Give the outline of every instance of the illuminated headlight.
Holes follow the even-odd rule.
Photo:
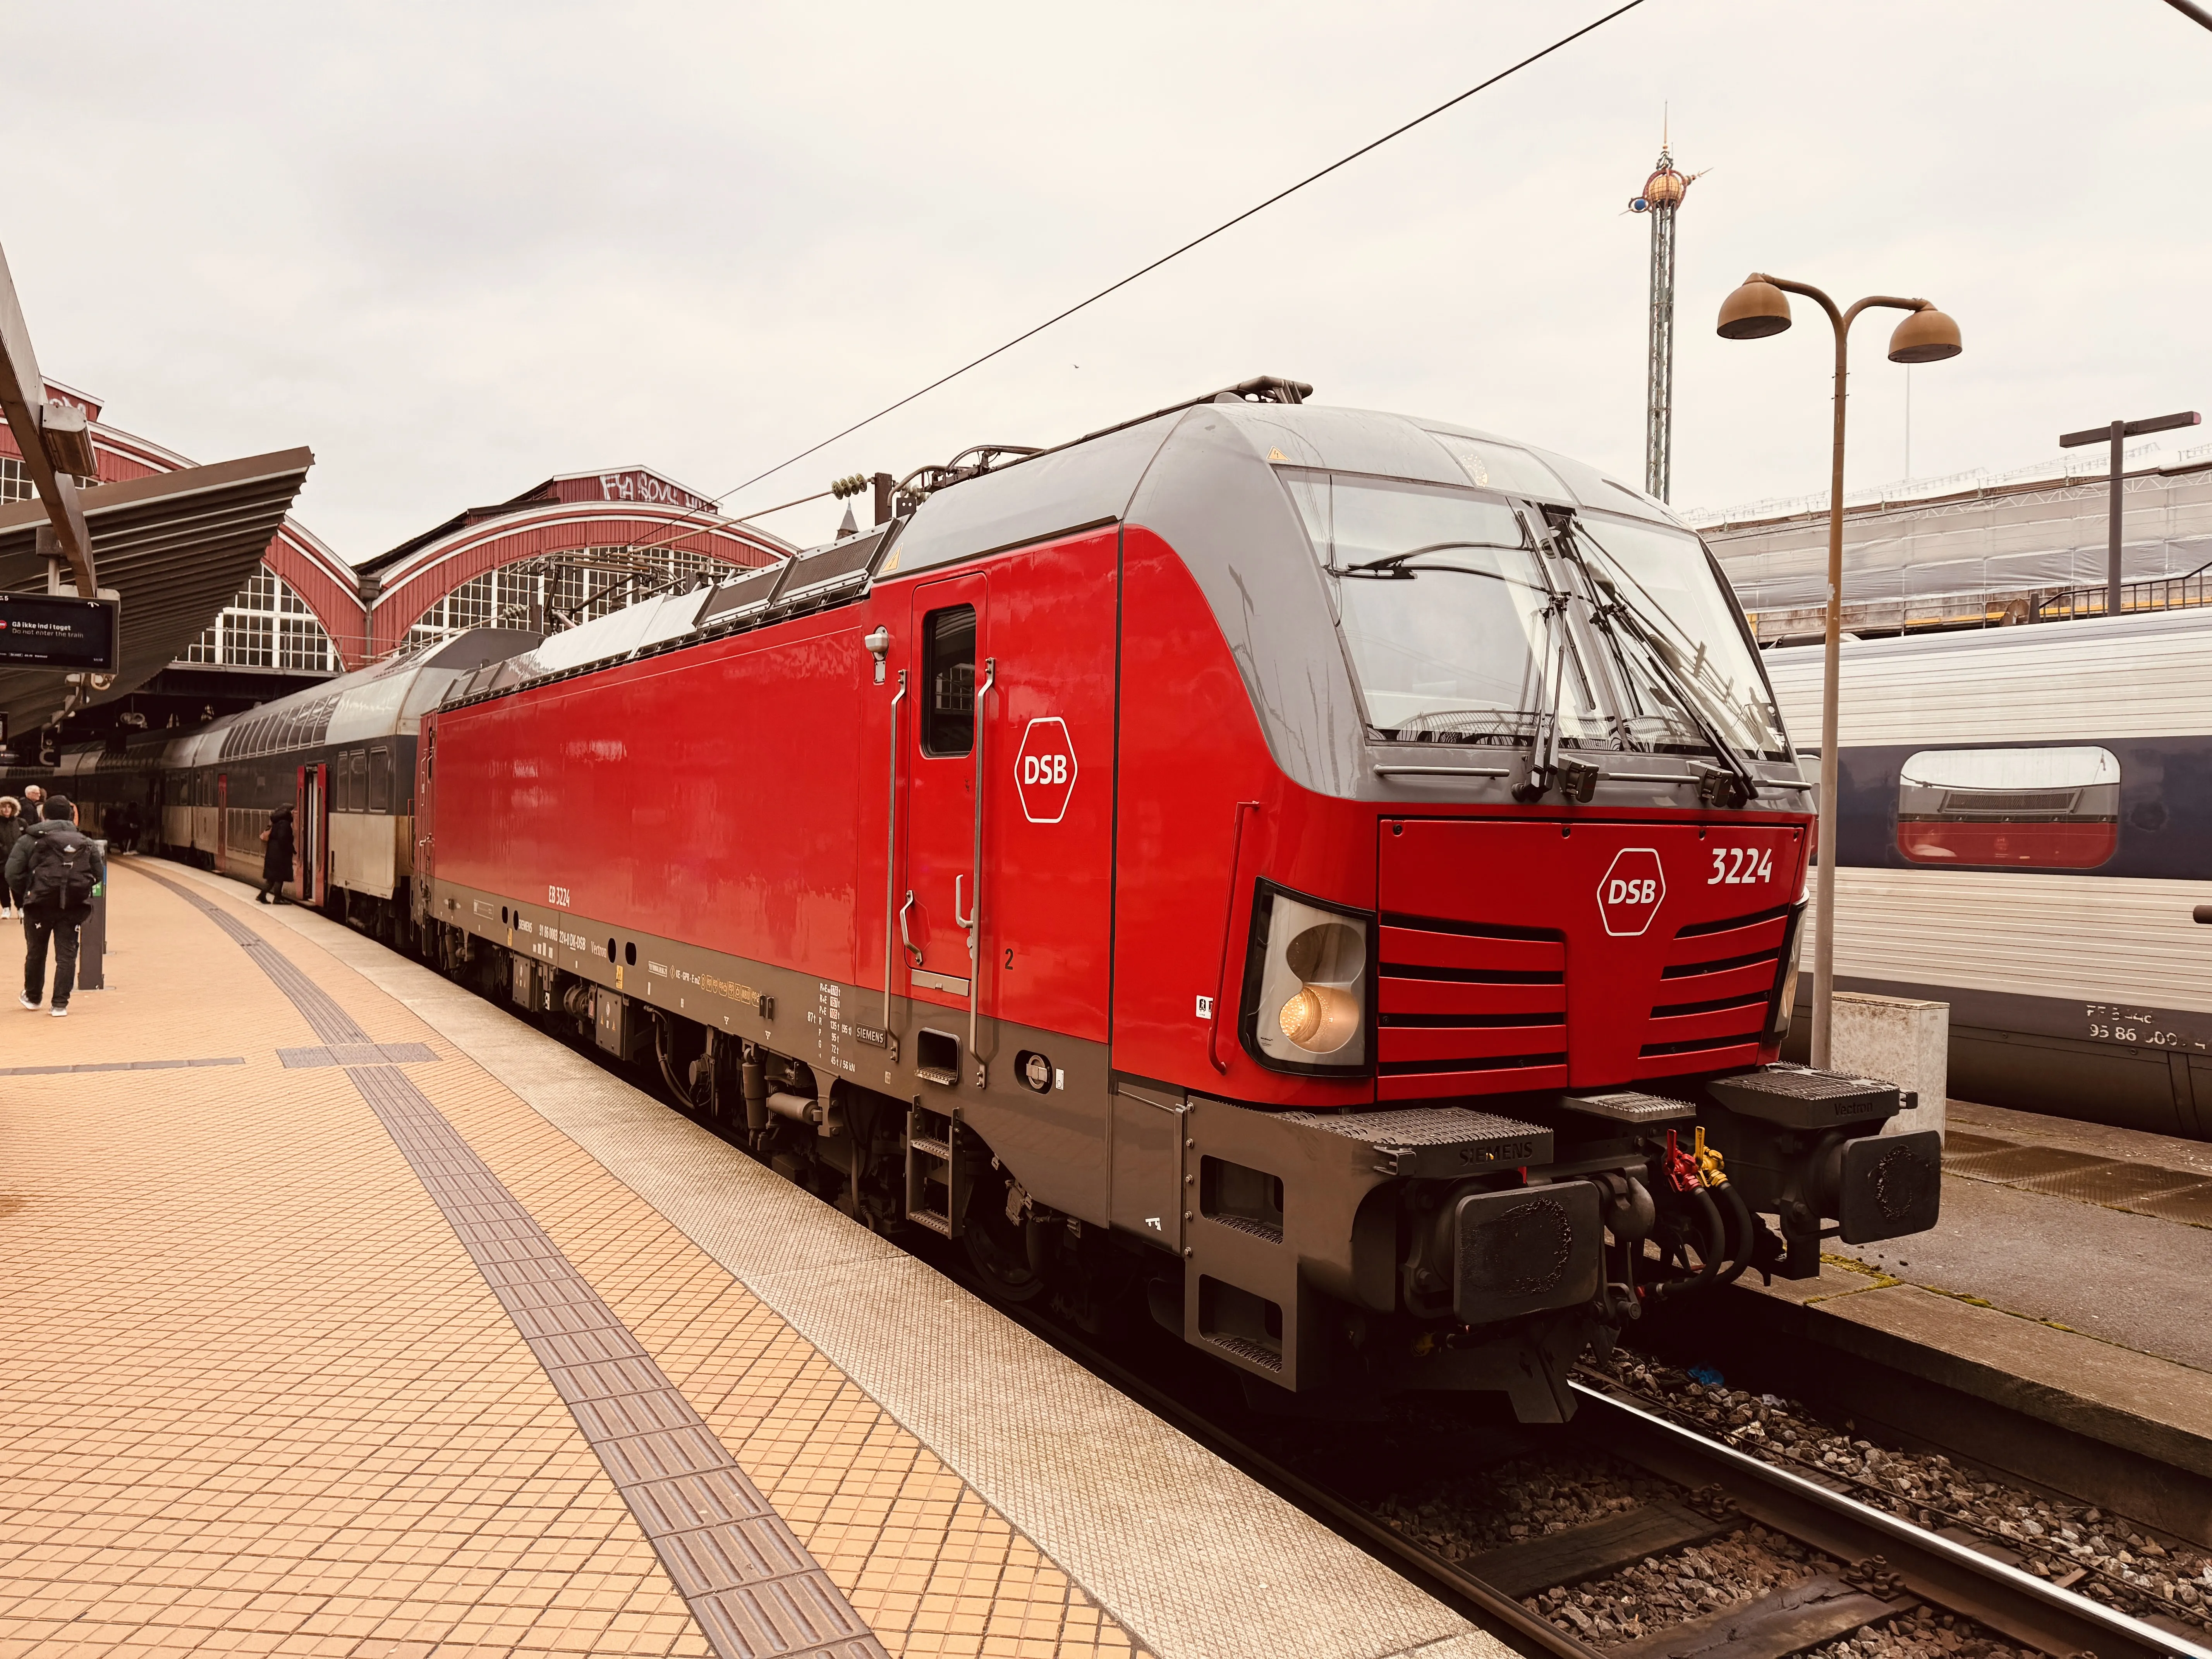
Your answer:
[[[1247,968],[1243,1024],[1246,1046],[1256,1059],[1275,1069],[1331,1073],[1364,1070],[1369,1062],[1368,993],[1370,922],[1365,915],[1340,911],[1292,896],[1262,881],[1257,893]]]

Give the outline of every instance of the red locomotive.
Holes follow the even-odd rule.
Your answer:
[[[1139,1294],[1189,1341],[1265,1382],[1301,1392],[1504,1389],[1524,1419],[1563,1416],[1571,1362],[1642,1305],[1746,1270],[1811,1273],[1825,1233],[1866,1241],[1928,1228],[1937,1212],[1937,1138],[1875,1133],[1907,1101],[1888,1085],[1779,1066],[1812,826],[1804,786],[1743,619],[1707,552],[1657,502],[1574,461],[1441,422],[1309,405],[1298,384],[1267,379],[1044,451],[981,450],[907,480],[884,522],[791,562],[586,625],[459,680],[422,725],[416,761],[413,922],[433,959],[664,1073],[684,1100],[870,1226],[918,1225],[960,1240],[997,1294],[1054,1297],[1079,1314]]]

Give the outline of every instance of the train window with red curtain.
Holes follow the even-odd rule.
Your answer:
[[[972,752],[974,733],[976,635],[975,611],[972,605],[961,605],[929,612],[925,618],[925,688],[922,738],[923,752],[934,757],[960,757]]]
[[[2070,747],[1923,750],[1911,756],[1900,769],[1896,844],[1901,855],[1914,865],[2086,870],[2106,863],[2117,849],[2120,769],[2116,756],[2102,747]]]

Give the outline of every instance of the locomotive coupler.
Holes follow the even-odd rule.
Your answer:
[[[1716,1145],[1725,1148],[1731,1182],[1748,1211],[1775,1214],[1781,1226],[1778,1243],[1760,1225],[1748,1242],[1753,1265],[1795,1280],[1818,1276],[1821,1242],[1833,1236],[1846,1243],[1870,1243],[1927,1231],[1940,1214],[1941,1139],[1936,1132],[1882,1133],[1887,1120],[1917,1106],[1917,1098],[1883,1081],[1779,1065],[1711,1080],[1705,1088],[1714,1104],[1700,1114]]]

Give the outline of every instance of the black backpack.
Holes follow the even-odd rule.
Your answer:
[[[93,841],[72,827],[51,832],[41,830],[32,854],[25,902],[26,908],[70,911],[88,907],[94,885]]]

